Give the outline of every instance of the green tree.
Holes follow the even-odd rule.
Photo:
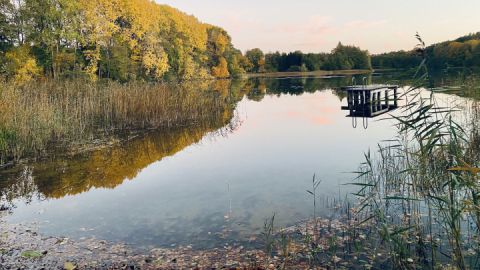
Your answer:
[[[228,53],[227,58],[228,66],[228,70],[232,78],[237,78],[241,77],[246,73],[245,69],[244,64],[247,60],[248,63],[248,60],[242,55],[241,51],[240,51],[236,49],[233,49]]]
[[[335,70],[363,69],[371,69],[371,60],[368,51],[364,51],[357,47],[353,46],[345,46],[339,42],[337,46],[332,52],[329,56],[325,65],[326,69]]]
[[[248,50],[245,55],[248,60],[252,63],[252,67],[248,70],[246,71],[258,73],[265,72],[265,57],[264,53],[258,48]]]
[[[269,53],[265,55],[265,70],[268,72],[278,72],[281,62],[281,55],[278,51],[274,53]]]
[[[16,31],[16,26],[14,22],[15,14],[16,14],[14,6],[10,0],[0,0],[0,52],[4,52],[8,49],[15,44],[16,38],[15,39]]]

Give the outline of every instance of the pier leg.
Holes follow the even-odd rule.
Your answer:
[[[362,97],[361,104],[362,115],[365,116],[367,112],[367,95],[368,91],[362,91],[361,93]]]
[[[377,105],[377,111],[381,110],[382,98],[381,92],[377,92],[376,95],[377,93],[377,102],[376,107]]]
[[[396,88],[394,88],[394,106],[397,107],[398,107],[398,89]]]
[[[387,110],[389,107],[389,90],[387,90],[389,89],[385,90],[385,103]]]
[[[370,93],[372,97],[371,102],[371,106],[372,110],[370,111],[375,112],[376,112],[376,101],[377,103],[376,98],[377,98],[376,93],[373,92],[372,94],[372,92]]]
[[[368,117],[371,117],[373,110],[373,100],[372,100],[373,98],[372,94],[369,90],[367,93],[368,100],[367,102],[368,112]]]
[[[354,99],[354,93],[352,91],[348,91],[347,96],[348,106],[350,115],[353,115]]]

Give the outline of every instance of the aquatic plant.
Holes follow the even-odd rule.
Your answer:
[[[272,256],[272,254],[275,248],[275,233],[274,226],[275,214],[274,214],[269,218],[267,218],[264,222],[263,230],[262,234],[262,238],[267,256]]]
[[[391,257],[388,265],[396,269],[408,269],[419,268],[434,269],[442,265],[453,264],[459,269],[477,269],[480,265],[478,254],[479,249],[480,215],[480,198],[478,146],[474,151],[478,141],[478,115],[474,112],[479,106],[477,101],[467,101],[473,109],[462,118],[460,112],[450,104],[443,105],[433,91],[427,92],[423,88],[428,77],[425,58],[418,69],[415,82],[402,96],[406,101],[399,114],[392,117],[399,131],[397,137],[380,145],[376,156],[367,153],[356,183],[360,188],[355,194],[358,199],[356,217],[359,223],[371,222],[376,233],[379,247],[388,251]],[[418,35],[419,42],[418,51],[423,54],[425,45]]]
[[[224,96],[218,91],[210,91],[210,84],[186,85],[160,84],[136,82],[124,84],[109,81],[96,83],[78,79],[70,81],[49,81],[18,85],[6,82],[0,93],[0,164],[28,156],[41,156],[56,148],[80,148],[84,145],[99,144],[133,131],[138,132],[169,127],[195,125],[203,119],[232,116],[233,110],[229,102],[229,96]]]

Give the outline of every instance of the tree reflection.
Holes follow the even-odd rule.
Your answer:
[[[120,143],[83,153],[71,155],[63,153],[53,153],[49,159],[30,163],[5,170],[0,171],[0,204],[7,208],[12,208],[13,201],[20,199],[28,202],[35,198],[57,198],[86,192],[94,188],[114,188],[126,181],[134,179],[140,171],[153,163],[178,153],[190,145],[198,143],[206,137],[214,138],[220,136],[227,136],[236,130],[242,123],[240,118],[236,114],[236,107],[239,101],[245,98],[254,101],[261,101],[267,95],[275,96],[282,95],[300,95],[306,92],[310,93],[330,89],[340,100],[346,98],[345,93],[334,90],[351,83],[352,78],[347,76],[326,79],[310,78],[255,78],[247,80],[219,80],[208,82],[203,81],[186,85],[192,91],[205,91],[220,97],[218,105],[219,109],[195,119],[194,124],[183,126],[177,126],[149,132],[127,135],[134,138],[125,139]]]

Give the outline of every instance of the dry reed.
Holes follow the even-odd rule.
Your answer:
[[[17,160],[26,156],[36,156],[44,154],[51,148],[60,146],[65,147],[81,144],[90,143],[95,140],[123,134],[127,131],[135,131],[183,125],[193,125],[201,119],[216,113],[223,113],[226,105],[226,99],[214,91],[207,91],[208,86],[204,86],[200,89],[187,85],[152,84],[139,82],[124,84],[113,82],[105,82],[97,83],[79,80],[72,81],[53,81],[37,82],[20,86],[4,82],[4,87],[0,89],[0,165],[8,161]]]

